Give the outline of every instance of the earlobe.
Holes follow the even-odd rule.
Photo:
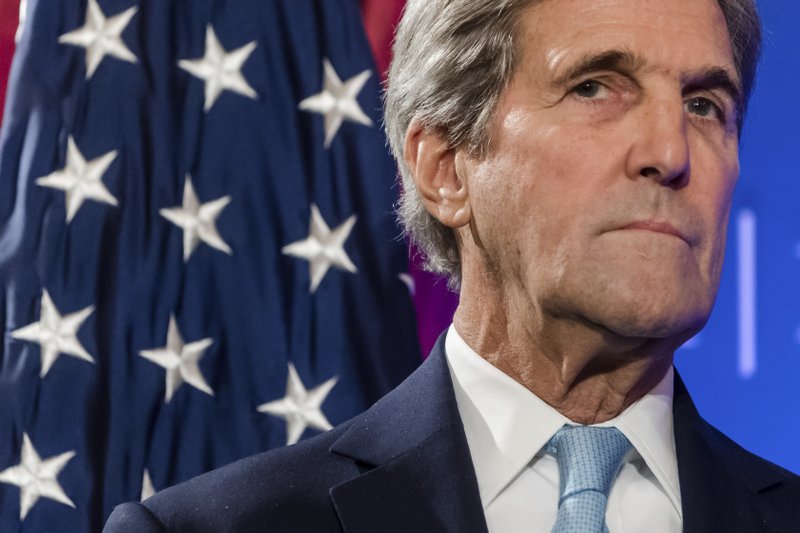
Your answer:
[[[462,177],[463,165],[457,165],[457,150],[450,147],[445,139],[439,132],[426,130],[419,122],[413,121],[407,131],[404,147],[404,159],[412,175],[416,187],[429,213],[448,227],[455,228],[468,224],[471,216],[466,181]]]

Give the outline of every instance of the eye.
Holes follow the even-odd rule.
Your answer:
[[[722,111],[715,103],[708,99],[703,97],[693,97],[686,102],[687,110],[691,113],[701,117],[723,121],[724,115]]]
[[[582,98],[593,99],[604,96],[607,92],[607,88],[599,82],[594,80],[587,80],[579,84],[572,89],[573,93]]]

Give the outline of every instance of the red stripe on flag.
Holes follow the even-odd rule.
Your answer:
[[[384,79],[391,59],[391,47],[395,27],[401,15],[405,0],[361,0],[361,6],[365,30],[371,46],[378,70]]]
[[[19,6],[19,0],[0,0],[0,123],[2,123],[2,118],[5,100],[7,81],[14,49],[14,36],[18,22]]]

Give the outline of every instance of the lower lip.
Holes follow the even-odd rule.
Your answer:
[[[670,228],[656,227],[644,224],[634,224],[621,228],[623,230],[632,230],[647,231],[652,233],[656,233],[671,236],[677,238],[681,240],[686,241],[686,239],[675,230]]]

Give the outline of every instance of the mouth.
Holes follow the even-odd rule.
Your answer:
[[[621,230],[637,230],[648,231],[672,236],[680,239],[689,244],[689,241],[684,234],[668,222],[649,220],[639,220],[641,221],[636,221],[619,228]]]

